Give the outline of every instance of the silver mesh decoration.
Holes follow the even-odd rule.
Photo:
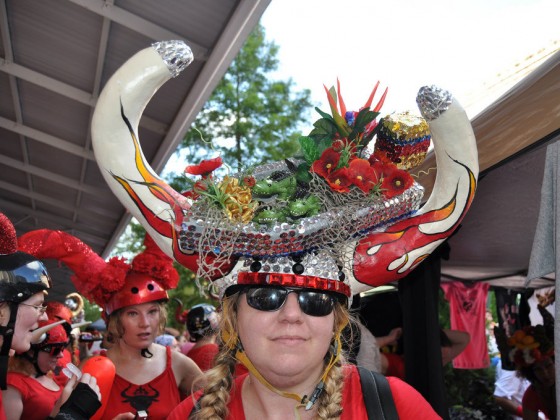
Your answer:
[[[323,212],[315,216],[299,219],[292,223],[276,222],[266,225],[251,222],[246,224],[233,222],[224,216],[223,210],[203,200],[196,202],[185,214],[184,221],[178,230],[179,247],[183,253],[197,252],[200,256],[197,277],[209,279],[217,274],[225,277],[231,267],[226,263],[233,257],[249,261],[256,257],[263,263],[260,272],[292,273],[293,260],[290,255],[316,255],[316,251],[331,253],[330,258],[320,258],[306,259],[306,274],[332,279],[338,279],[339,266],[347,266],[339,251],[344,244],[351,240],[360,238],[394,223],[415,213],[420,206],[424,190],[422,186],[416,183],[402,194],[390,199],[379,197],[367,197],[359,190],[346,194],[336,194],[331,191],[324,181],[317,177],[312,181],[311,194],[321,198]],[[256,169],[253,175],[258,179],[266,178],[271,172],[286,169],[286,163],[276,162]],[[334,265],[326,261],[335,261]]]
[[[194,59],[192,51],[188,45],[183,41],[177,40],[165,41],[153,43],[152,46],[158,53],[167,66],[172,76],[173,77],[177,77]]]
[[[432,85],[433,86],[424,86],[419,90],[416,101],[423,117],[428,121],[434,120],[447,110],[453,101],[452,95],[447,91],[436,86]]]

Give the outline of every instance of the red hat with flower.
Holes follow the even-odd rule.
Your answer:
[[[107,262],[97,254],[87,245],[77,238],[64,232],[42,229],[23,234],[19,240],[20,248],[40,259],[53,258],[63,262],[75,273],[71,278],[78,291],[85,297],[102,307],[106,316],[126,306],[168,299],[167,290],[177,286],[179,279],[178,273],[173,266],[173,260],[162,253],[150,237],[146,235],[144,242],[145,249],[133,259],[130,264],[120,257],[113,257]]]
[[[507,343],[510,348],[509,355],[510,360],[514,363],[517,369],[521,369],[529,367],[536,363],[551,357],[554,355],[554,345],[553,340],[548,336],[546,328],[542,325],[528,326],[516,331],[512,336],[508,338]]]

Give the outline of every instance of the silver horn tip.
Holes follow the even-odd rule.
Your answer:
[[[184,41],[178,40],[174,40],[170,41],[164,41],[153,43],[152,46],[161,57],[167,66],[173,78],[176,77],[193,61],[194,57],[191,49]]]
[[[453,96],[447,91],[436,86],[432,85],[433,86],[423,86],[419,91],[416,100],[420,111],[423,117],[428,121],[434,120],[447,110],[453,101]]]

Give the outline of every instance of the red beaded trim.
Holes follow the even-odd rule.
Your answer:
[[[255,285],[253,284],[277,285],[287,287],[309,288],[339,293],[343,294],[347,297],[351,296],[350,287],[341,281],[326,279],[314,276],[309,276],[281,273],[273,273],[239,272],[237,284],[242,285]]]

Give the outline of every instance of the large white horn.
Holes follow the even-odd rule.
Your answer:
[[[137,53],[118,69],[105,86],[98,100],[92,120],[92,140],[95,156],[104,177],[113,192],[131,213],[141,222],[158,245],[165,253],[173,257],[173,226],[174,216],[183,207],[188,208],[188,204],[182,196],[174,191],[156,174],[146,161],[138,141],[138,123],[148,102],[162,84],[178,74],[193,61],[192,50],[183,41],[168,41],[158,43]],[[166,201],[155,198],[162,190],[170,199]]]
[[[479,170],[476,140],[469,120],[463,108],[448,92],[433,86],[421,88],[417,100],[421,112],[429,124],[435,151],[437,166],[437,174],[432,193],[426,203],[415,216],[392,225],[382,232],[376,232],[355,243],[355,247],[349,247],[347,252],[353,265],[349,271],[353,273],[351,280],[353,291],[358,292],[367,290],[374,286],[379,286],[406,276],[437,247],[450,236],[460,223],[473,200]]]

